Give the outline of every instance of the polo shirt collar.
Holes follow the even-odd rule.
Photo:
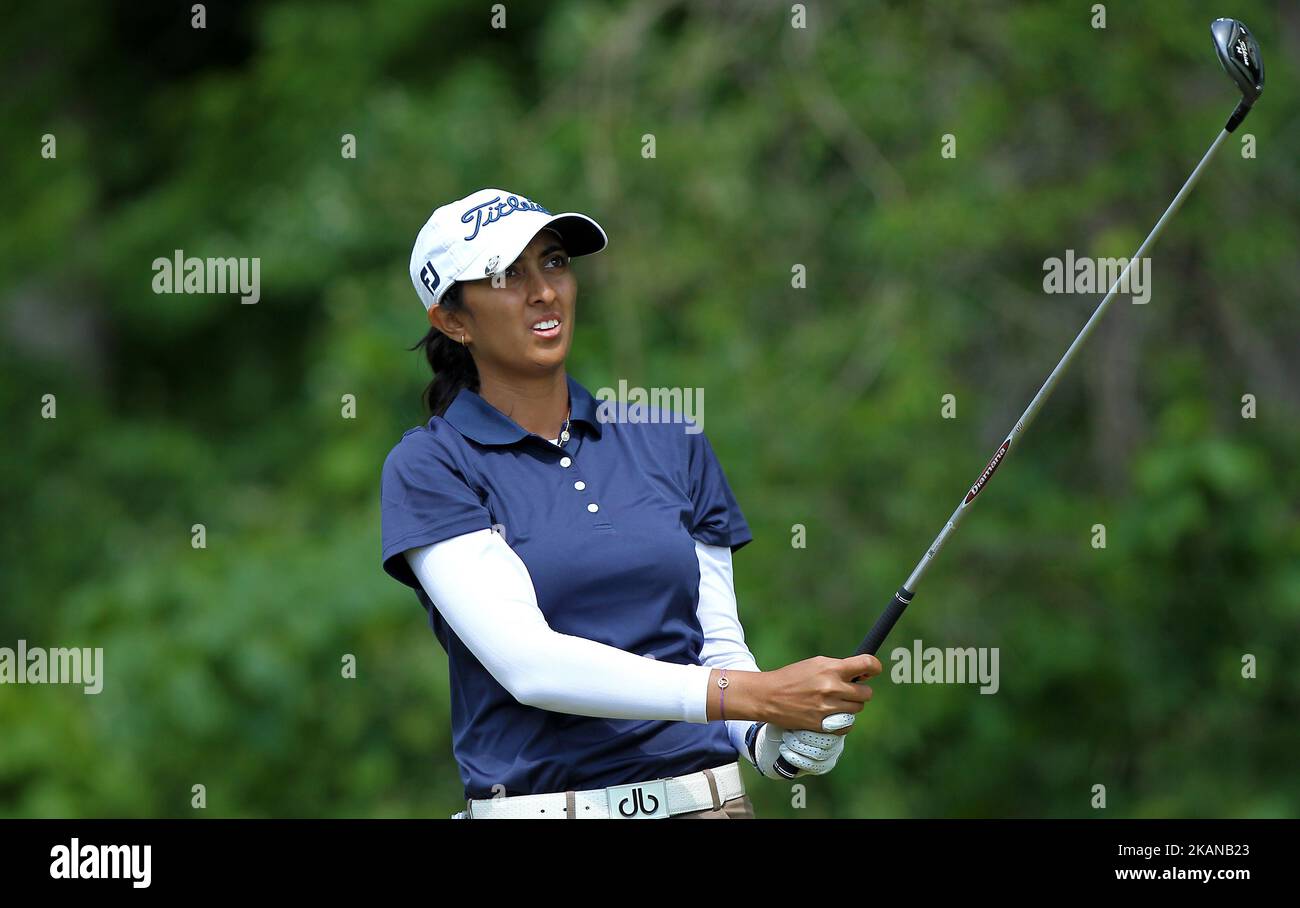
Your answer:
[[[467,438],[484,445],[505,445],[512,444],[531,434],[489,403],[475,391],[466,387],[461,389],[443,414],[443,418]],[[571,406],[571,422],[583,422],[591,427],[599,438],[602,427],[597,419],[597,405],[593,396],[570,375],[566,374]]]

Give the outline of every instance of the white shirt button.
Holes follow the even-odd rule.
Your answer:
[[[585,482],[579,480],[574,483],[574,488],[580,491],[585,489]]]
[[[598,504],[594,503],[590,503],[587,507],[588,511],[593,513],[599,510]]]
[[[572,462],[569,457],[566,456],[561,458],[559,462],[560,466],[566,468],[570,466]]]

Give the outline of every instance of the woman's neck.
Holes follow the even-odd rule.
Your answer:
[[[566,374],[562,368],[553,373],[534,379],[526,379],[480,376],[479,396],[528,431],[547,439],[558,438],[569,410],[569,398]]]

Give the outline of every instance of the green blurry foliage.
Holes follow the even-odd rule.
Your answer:
[[[762,668],[852,651],[1098,300],[1042,294],[1042,261],[1054,255],[1130,255],[1236,103],[1210,49],[1207,12],[1191,1],[1109,4],[1107,30],[1090,29],[1087,5],[992,6],[808,3],[808,30],[790,29],[788,3],[510,4],[506,31],[492,31],[486,5],[405,1],[373,5],[294,2],[210,5],[207,31],[190,30],[188,8],[169,4],[34,5],[12,13],[4,28],[6,216],[0,223],[4,443],[0,645],[104,646],[106,687],[98,697],[61,687],[0,688],[0,814],[20,816],[448,816],[462,795],[451,751],[446,661],[413,597],[379,569],[378,479],[385,453],[422,413],[427,366],[407,349],[426,328],[405,271],[413,235],[434,206],[488,184],[519,190],[555,210],[589,210],[611,234],[607,251],[578,263],[581,319],[568,370],[586,385],[704,387],[706,428],[756,536],[735,562],[746,637]],[[1296,8],[1253,0],[1239,6],[1267,53],[1270,87],[1246,124],[1260,155],[1248,161],[1231,140],[1153,252],[1153,299],[1139,307],[1122,298],[941,557],[882,655],[886,668],[834,774],[808,783],[808,808],[793,810],[786,788],[745,773],[759,816],[1089,816],[1092,785],[1107,785],[1107,816],[1297,816],[1300,583],[1296,281]],[[888,651],[917,637],[927,645],[999,647],[1002,689],[892,684]],[[263,298],[153,295],[151,261],[180,247],[189,255],[260,256]],[[58,420],[40,419],[41,395],[57,395]],[[38,157],[43,134],[58,136],[58,159]],[[939,418],[942,395],[957,396],[958,419]],[[207,787],[207,811],[189,807],[194,784]],[[808,289],[790,288],[793,264],[807,267]],[[342,395],[357,397],[357,419],[340,419]],[[357,136],[357,159],[340,158],[343,134]],[[790,547],[792,525],[807,527],[807,549]],[[1257,397],[1257,419],[1240,418],[1245,393]],[[194,523],[206,527],[207,549],[190,548]],[[957,158],[939,156],[944,134],[957,137]],[[656,136],[657,158],[641,158],[642,135]],[[1241,677],[1245,653],[1258,658],[1258,678]],[[345,654],[357,657],[357,680],[340,676]],[[1090,546],[1095,523],[1107,526],[1107,548]]]

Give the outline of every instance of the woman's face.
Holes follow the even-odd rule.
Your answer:
[[[480,375],[534,374],[553,370],[564,363],[572,342],[576,301],[576,283],[567,253],[558,234],[549,228],[539,231],[513,264],[500,274],[499,286],[494,286],[490,278],[462,282],[463,308],[455,313],[442,312],[439,306],[430,311],[430,320],[459,343],[462,332],[473,355]],[[558,318],[559,326],[548,330],[534,330],[534,324]]]

